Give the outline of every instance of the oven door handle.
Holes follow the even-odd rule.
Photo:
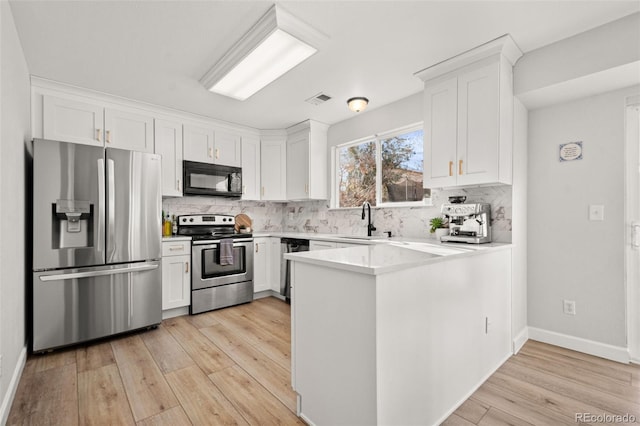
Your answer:
[[[210,248],[218,246],[220,244],[219,241],[209,241],[203,240],[205,241],[193,241],[192,244],[194,246],[208,246],[204,248]],[[246,243],[250,243],[254,241],[251,237],[246,239],[235,239],[233,245],[234,247],[246,245]]]

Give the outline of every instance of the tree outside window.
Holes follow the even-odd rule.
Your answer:
[[[344,208],[361,206],[363,202],[368,201],[372,206],[379,205],[389,205],[395,203],[421,203],[426,194],[423,188],[423,132],[421,128],[414,128],[392,133],[361,142],[349,144],[338,147],[336,151],[338,207]]]

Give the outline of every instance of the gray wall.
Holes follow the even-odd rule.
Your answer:
[[[625,321],[624,248],[624,119],[625,97],[640,92],[637,86],[529,112],[528,153],[529,180],[528,211],[528,319],[529,326],[626,348]],[[583,141],[583,160],[561,163],[558,159],[559,144],[573,141]],[[591,203],[605,205],[604,222],[588,221],[588,207]],[[574,317],[562,313],[562,299],[575,300],[577,313]]]
[[[21,353],[25,346],[25,307],[26,269],[25,232],[27,225],[27,180],[27,150],[30,145],[30,84],[27,66],[17,34],[8,1],[1,1],[0,6],[1,23],[0,34],[1,51],[0,70],[0,92],[1,96],[0,121],[0,194],[2,217],[0,224],[0,233],[2,240],[0,247],[0,354],[2,354],[2,375],[0,379],[0,396],[3,406],[0,416],[7,416],[8,391],[11,379],[19,364]]]

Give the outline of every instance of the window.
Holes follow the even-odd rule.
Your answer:
[[[423,204],[423,199],[430,196],[429,190],[423,190],[423,131],[420,125],[346,144],[337,147],[334,159],[336,167],[335,205],[340,208],[359,207],[367,200],[373,206],[390,206]]]

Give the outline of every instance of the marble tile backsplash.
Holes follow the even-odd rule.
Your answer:
[[[270,231],[328,233],[355,235],[366,235],[366,222],[361,219],[361,209],[329,209],[329,201],[312,201],[281,203],[231,200],[223,198],[207,197],[185,197],[181,198],[164,198],[163,203],[164,211],[174,215],[216,213],[233,215],[244,213],[252,217],[254,231]],[[372,221],[377,230],[373,234],[382,235],[387,231],[391,231],[393,236],[413,238],[429,238],[429,219],[440,215],[440,207],[452,195],[467,195],[467,202],[489,202],[492,206],[492,233],[494,242],[511,242],[512,200],[511,186],[501,185],[496,186],[447,190],[432,190],[433,207],[372,208]]]

